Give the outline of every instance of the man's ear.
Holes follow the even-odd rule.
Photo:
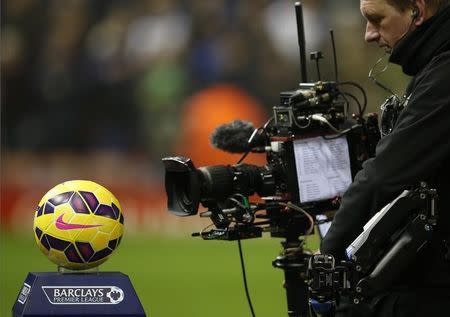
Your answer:
[[[425,20],[426,20],[433,15],[433,13],[430,7],[426,4],[427,0],[414,0],[412,5],[413,5],[414,19],[414,25],[417,27],[423,24]]]

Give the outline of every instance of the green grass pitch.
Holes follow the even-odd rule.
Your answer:
[[[108,261],[100,267],[100,271],[121,271],[129,276],[149,317],[182,316],[187,317],[220,316],[251,316],[243,286],[237,242],[221,241],[206,241],[188,236],[178,237],[137,234],[126,234],[121,245]],[[285,291],[282,286],[283,271],[272,268],[271,262],[281,251],[280,239],[266,237],[261,239],[246,240],[242,242],[249,288],[256,316],[286,316],[286,306]],[[56,267],[39,251],[31,234],[9,234],[2,232],[0,240],[0,315],[6,317],[11,316],[11,309],[28,271],[55,271]],[[312,248],[317,247],[317,242],[313,237],[308,239]]]

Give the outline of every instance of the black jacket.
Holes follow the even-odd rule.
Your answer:
[[[414,76],[407,90],[409,100],[399,117],[395,127],[391,133],[380,140],[376,150],[376,157],[366,161],[343,197],[341,207],[337,212],[330,228],[321,245],[321,253],[331,253],[338,258],[342,258],[346,248],[358,235],[370,217],[397,196],[402,190],[423,180],[428,180],[434,175],[438,175],[434,179],[439,194],[438,209],[440,216],[438,231],[434,236],[433,241],[420,258],[405,274],[420,274],[419,281],[415,279],[415,284],[420,283],[429,285],[442,284],[446,287],[450,287],[450,263],[444,262],[442,240],[450,237],[450,6],[428,20],[421,26],[406,36],[395,48],[389,61],[401,65],[404,73]],[[435,279],[424,275],[436,273],[438,269],[439,277]],[[435,268],[434,272],[424,272],[422,265],[426,265],[426,271]]]

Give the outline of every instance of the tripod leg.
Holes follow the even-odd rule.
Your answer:
[[[304,279],[300,275],[299,271],[295,270],[291,270],[287,269],[285,272],[285,285],[287,298],[288,312],[288,316],[293,317],[310,317],[309,313],[308,304],[307,297],[308,299],[308,289]]]

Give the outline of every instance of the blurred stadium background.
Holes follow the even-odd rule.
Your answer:
[[[1,123],[0,316],[9,316],[11,307],[28,271],[52,271],[56,269],[36,248],[32,233],[32,220],[37,203],[45,192],[58,183],[72,179],[89,179],[106,186],[119,198],[125,214],[126,235],[117,253],[100,269],[122,271],[129,274],[149,316],[249,316],[244,294],[236,244],[227,242],[205,242],[190,237],[190,233],[208,224],[195,217],[181,219],[166,213],[161,157],[178,153],[192,157],[197,166],[218,163],[233,164],[239,158],[211,148],[208,138],[215,126],[240,118],[252,121],[256,126],[265,121],[278,101],[279,91],[294,89],[299,81],[299,61],[293,0],[214,0],[210,1],[194,0],[3,0],[1,4]],[[353,80],[364,86],[369,94],[369,111],[377,111],[386,94],[367,80],[368,70],[381,54],[363,42],[364,22],[359,13],[359,1],[304,0],[307,51],[323,50],[325,57],[321,64],[322,79],[333,78],[329,27],[335,31],[341,80]],[[271,263],[280,250],[279,240],[265,238],[243,242],[250,289],[257,316],[284,316],[286,310],[281,271],[272,270]],[[407,81],[393,66],[381,79],[400,93]],[[248,162],[264,164],[264,157],[251,157]],[[309,67],[310,80],[317,79],[312,63]],[[313,241],[309,247],[316,248],[318,243]]]

